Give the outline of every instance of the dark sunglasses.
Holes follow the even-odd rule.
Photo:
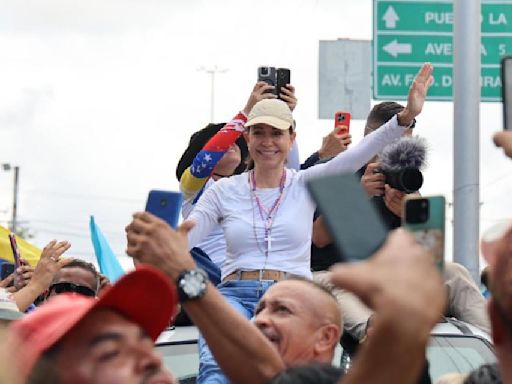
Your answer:
[[[88,287],[68,282],[61,282],[53,284],[49,287],[49,292],[53,291],[57,294],[65,293],[67,292],[71,292],[90,297],[96,297],[96,292],[92,289]]]

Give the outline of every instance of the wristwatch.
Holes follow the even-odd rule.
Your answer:
[[[190,300],[194,300],[199,298],[203,296],[206,290],[207,284],[209,280],[208,275],[201,269],[197,268],[192,270],[186,270],[181,273],[176,281],[177,290],[180,302],[183,303]]]

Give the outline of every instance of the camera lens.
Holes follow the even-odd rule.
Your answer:
[[[343,122],[345,119],[345,115],[340,114],[339,116],[338,114],[338,122]]]
[[[160,202],[160,206],[162,207],[166,207],[167,205],[167,199],[161,199]]]
[[[429,203],[427,199],[415,199],[407,202],[406,207],[406,213],[407,221],[412,224],[418,224],[427,222],[429,218]]]
[[[262,67],[260,70],[261,75],[267,76],[269,72],[268,71],[268,67]]]

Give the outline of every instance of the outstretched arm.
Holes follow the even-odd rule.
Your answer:
[[[185,302],[184,306],[188,314],[199,328],[215,358],[224,372],[233,382],[246,383],[266,383],[284,368],[284,364],[276,350],[259,330],[227,303],[213,285],[208,284],[204,296],[196,300]],[[148,263],[162,270],[174,284],[181,271],[197,267],[188,250],[187,234],[194,224],[190,221],[185,221],[175,232],[165,222],[147,212],[133,214],[133,220],[126,228],[128,244],[127,254],[142,263]],[[246,368],[250,365],[251,369]]]
[[[408,99],[406,107],[390,120],[378,129],[363,138],[359,144],[350,148],[343,152],[327,163],[319,164],[301,172],[304,176],[305,180],[321,176],[343,172],[355,172],[364,165],[387,145],[400,137],[408,126],[414,121],[414,119],[422,110],[428,89],[433,80],[432,73],[433,68],[431,64],[427,63],[422,66],[409,90]]]

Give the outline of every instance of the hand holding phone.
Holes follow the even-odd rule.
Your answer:
[[[257,76],[257,81],[260,82],[265,82],[270,85],[274,87],[274,89],[267,92],[277,95],[276,82],[276,68],[274,67],[260,66],[262,67],[258,67]]]
[[[16,235],[13,233],[9,233],[9,239],[12,251],[15,264],[16,269],[17,268],[21,266],[21,257],[19,249],[17,243],[16,239]]]
[[[145,210],[162,219],[168,223],[172,228],[176,228],[178,223],[183,199],[181,192],[155,190],[151,190],[148,195],[148,197]]]
[[[348,134],[350,130],[350,125],[351,113],[339,111],[335,113],[334,122],[334,129],[338,128],[340,129],[336,132],[339,134]]]
[[[406,198],[404,205],[403,226],[411,232],[419,243],[429,250],[432,255],[437,266],[442,270],[444,267],[444,249],[445,227],[445,198],[442,196],[432,196],[428,197],[422,197]]]

